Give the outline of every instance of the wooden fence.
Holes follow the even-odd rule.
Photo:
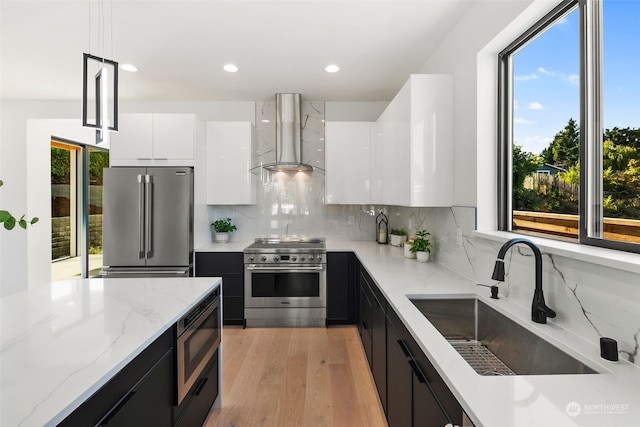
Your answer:
[[[579,195],[579,185],[569,183],[562,180],[557,177],[548,174],[536,173],[532,175],[526,176],[524,182],[524,188],[534,190],[538,193],[546,195],[552,191],[557,190],[562,195],[576,200]]]
[[[577,215],[520,211],[513,211],[513,231],[523,231],[571,239],[578,239],[579,234],[578,223],[579,219]],[[604,238],[606,239],[636,243],[640,243],[640,220],[621,219],[613,218],[604,218]]]

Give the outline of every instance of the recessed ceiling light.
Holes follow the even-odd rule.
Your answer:
[[[266,119],[262,119],[261,122],[266,123],[270,123],[270,120]]]
[[[238,71],[238,67],[233,64],[226,64],[223,68],[225,71],[230,72],[236,72]]]
[[[130,64],[120,64],[120,68],[125,71],[132,72],[136,72],[139,70],[134,65]]]
[[[332,64],[325,67],[325,71],[330,73],[334,73],[340,70],[340,68],[336,65]]]

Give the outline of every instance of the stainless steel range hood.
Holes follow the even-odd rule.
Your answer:
[[[276,95],[276,142],[275,147],[276,161],[273,163],[262,165],[263,168],[272,171],[302,171],[309,172],[314,170],[313,166],[302,163],[302,137],[301,114],[301,94],[297,93],[280,93]]]

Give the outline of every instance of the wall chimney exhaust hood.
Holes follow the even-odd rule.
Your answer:
[[[275,146],[276,162],[262,165],[263,168],[272,171],[297,171],[310,172],[314,170],[313,166],[306,164],[302,162],[302,137],[301,114],[301,94],[297,93],[280,93],[276,95],[276,141]]]

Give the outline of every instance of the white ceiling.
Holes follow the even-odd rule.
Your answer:
[[[75,100],[81,97],[83,52],[134,65],[140,70],[136,73],[120,72],[120,99],[155,101],[250,101],[270,99],[277,92],[299,92],[308,100],[343,101],[389,101],[412,72],[417,73],[442,38],[475,0],[293,0],[283,1],[261,0],[74,0],[0,0],[0,98],[5,99],[38,99]],[[221,67],[230,61],[239,67],[238,73],[226,73]],[[325,73],[324,67],[331,63],[338,64],[342,70],[334,74]],[[98,25],[104,20],[104,32]]]

